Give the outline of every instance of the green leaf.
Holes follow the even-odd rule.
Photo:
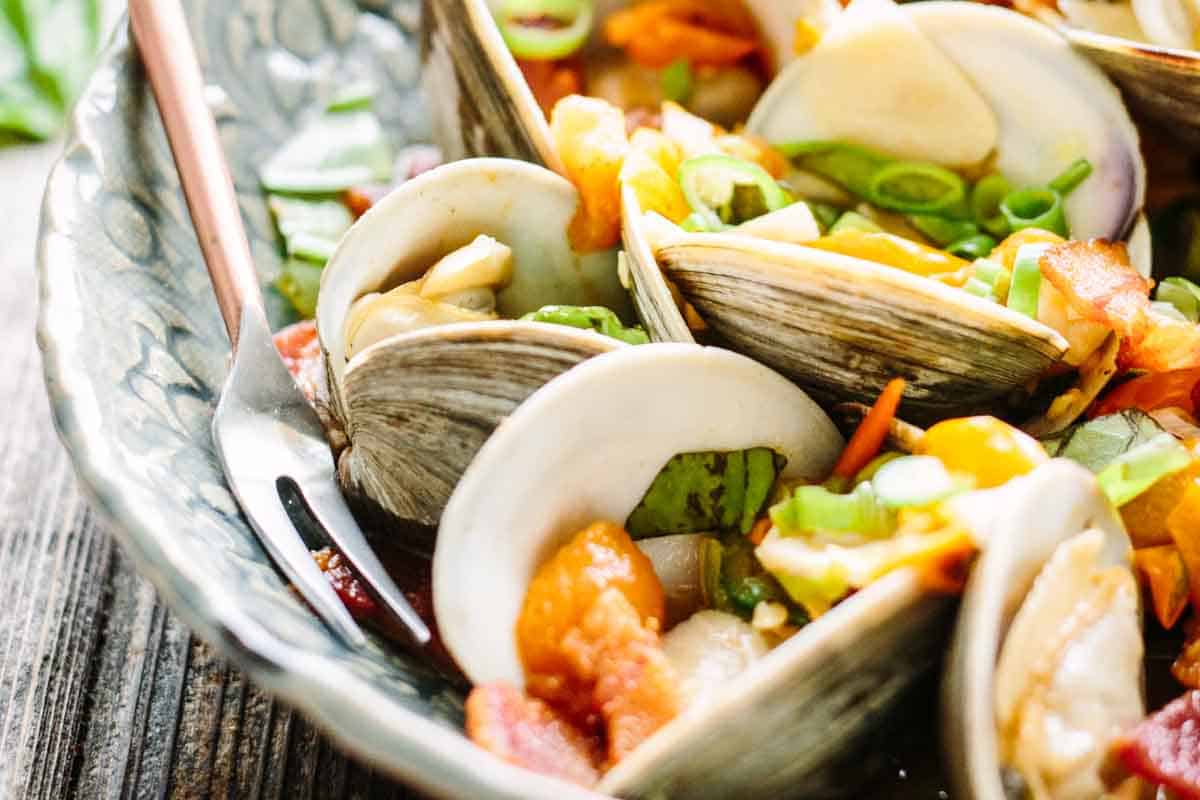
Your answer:
[[[766,447],[738,451],[685,453],[674,456],[660,471],[644,496],[627,520],[626,528],[635,539],[671,534],[737,529],[744,533],[748,531],[764,505],[785,462],[784,458]]]
[[[1073,460],[1094,472],[1100,472],[1120,456],[1134,448],[1149,441],[1164,432],[1162,427],[1146,413],[1136,409],[1131,409],[1122,412],[1097,418],[1073,427],[1060,437],[1055,455]]]
[[[622,324],[614,312],[601,306],[584,306],[552,305],[524,315],[523,320],[562,325],[595,331],[606,336],[634,345],[647,344],[650,338],[640,326],[627,327]]]
[[[1183,316],[1186,320],[1194,323],[1200,320],[1200,286],[1185,278],[1179,277],[1170,277],[1163,280],[1157,287],[1155,297],[1157,301],[1168,303],[1175,307]]]
[[[357,185],[390,181],[394,155],[384,129],[373,112],[357,107],[344,111],[327,111],[306,125],[293,137],[263,166],[260,176],[264,189],[275,192],[305,194],[326,194],[340,192]]]
[[[854,534],[871,537],[889,536],[895,528],[895,515],[876,495],[870,483],[861,483],[850,494],[835,494],[821,486],[809,485],[798,487],[790,498],[770,507],[770,517],[775,527],[782,536],[800,536],[813,532]]]

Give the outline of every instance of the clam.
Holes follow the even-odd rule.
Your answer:
[[[1116,89],[1100,71],[1043,26],[1014,12],[972,3],[930,2],[897,7],[888,0],[854,0],[814,50],[795,59],[771,84],[749,120],[748,129],[773,143],[846,139],[903,158],[928,160],[951,168],[983,163],[1019,184],[1044,184],[1077,157],[1087,157],[1095,170],[1067,201],[1073,236],[1123,239],[1137,229],[1146,185],[1137,133]],[[1055,331],[1033,319],[930,280],[872,262],[788,242],[764,241],[736,229],[721,233],[685,233],[641,212],[632,193],[625,193],[625,244],[638,308],[654,339],[679,341],[682,319],[669,302],[660,271],[727,345],[777,369],[821,396],[868,402],[897,373],[911,379],[906,412],[918,421],[993,407],[1002,397],[1031,383],[1067,353],[1067,342]]]
[[[958,796],[972,800],[1001,800],[1014,795],[1035,798],[1086,798],[1107,796],[1102,774],[1110,739],[1143,718],[1141,617],[1137,584],[1131,570],[1131,545],[1119,517],[1087,470],[1070,462],[1055,459],[1024,480],[979,495],[973,508],[963,510],[967,515],[987,517],[991,508],[1009,508],[1019,526],[980,522],[984,551],[975,565],[965,593],[943,688],[943,713],[947,754]]]
[[[629,299],[617,280],[615,252],[581,255],[572,250],[565,234],[579,201],[568,181],[543,168],[515,161],[478,159],[447,164],[404,184],[364,215],[345,236],[324,271],[317,310],[317,325],[330,386],[333,443],[342,487],[361,511],[383,515],[384,521],[433,526],[462,471],[494,427],[537,387],[585,359],[626,345],[591,331],[515,319],[549,304],[602,305],[630,317]]]
[[[495,155],[523,159],[562,172],[562,163],[556,151],[546,119],[497,26],[493,12],[503,4],[498,0],[424,0],[422,54],[424,63],[423,87],[431,108],[434,138],[449,159],[476,155]],[[737,0],[755,17],[774,69],[791,60],[797,20],[806,19],[819,26],[829,24],[838,12],[837,0],[799,0],[787,3],[770,0]],[[602,0],[596,3],[595,19],[601,20],[611,11],[629,4],[628,0]],[[727,92],[739,95],[747,93],[745,87],[729,86]],[[713,6],[732,5],[731,0],[717,0]],[[595,33],[590,48],[600,48]],[[655,75],[652,88],[659,86]]]
[[[1191,141],[1200,140],[1200,87],[1196,84],[1200,73],[1200,52],[1196,51],[1200,30],[1200,11],[1192,0],[1131,0],[1127,2],[1097,2],[1093,0],[1059,0],[1057,12],[1046,6],[1036,5],[1036,15],[1058,29],[1075,48],[1098,64],[1127,94],[1136,107]]]
[[[433,566],[434,608],[447,649],[474,684],[525,684],[514,632],[526,590],[538,567],[578,529],[596,519],[625,520],[662,466],[677,453],[767,446],[788,457],[783,480],[824,477],[842,444],[828,417],[798,388],[761,364],[728,351],[693,344],[663,343],[621,350],[591,359],[540,388],[497,429],[463,476],[441,519]],[[831,768],[852,758],[885,712],[941,654],[951,602],[924,589],[914,572],[902,568],[866,586],[765,654],[739,631],[714,631],[716,619],[695,616],[667,633],[667,647],[687,649],[694,638],[716,635],[737,642],[720,665],[701,667],[683,680],[687,692],[702,696],[604,775],[597,789],[622,797],[837,796],[848,790]],[[976,512],[973,525],[1017,531],[1030,524],[1034,506],[1027,494],[1043,499],[1051,484],[1069,498],[1075,490],[1057,467],[1014,482],[1009,504],[990,504],[982,514],[967,493],[960,501]],[[694,674],[721,670],[725,680],[696,690]],[[698,567],[681,561],[670,570],[694,571]],[[654,397],[682,398],[680,402],[647,402]]]

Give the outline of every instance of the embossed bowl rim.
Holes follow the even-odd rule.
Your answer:
[[[54,240],[71,220],[58,209],[71,206],[73,160],[97,162],[97,127],[126,123],[75,111],[64,153],[51,172],[43,202],[37,255],[40,289],[38,336],[55,424],[94,509],[108,521],[109,529],[170,606],[190,628],[245,672],[253,681],[309,716],[343,747],[392,775],[438,797],[584,799],[601,795],[514,767],[476,747],[465,737],[404,707],[387,693],[357,675],[339,658],[304,650],[257,621],[220,586],[211,584],[172,538],[154,508],[132,502],[137,494],[126,461],[96,423],[100,398],[76,350],[86,298],[80,296],[75,282],[76,260],[54,256]],[[87,108],[89,96],[108,91],[120,74],[120,61],[132,56],[124,21],[101,57],[76,109]]]

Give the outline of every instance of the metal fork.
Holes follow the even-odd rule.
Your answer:
[[[295,528],[289,511],[308,512],[351,564],[378,602],[405,627],[415,642],[424,646],[431,638],[429,629],[406,601],[370,547],[337,486],[333,458],[318,417],[296,385],[273,344],[253,261],[213,117],[204,99],[204,83],[179,0],[129,0],[131,28],[160,111],[194,225],[233,350],[232,366],[213,419],[213,435],[228,482],[263,546],[308,603],[335,633],[354,648],[365,644],[366,637],[336,595]]]

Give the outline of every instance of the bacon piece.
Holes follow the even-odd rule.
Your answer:
[[[1050,248],[1041,258],[1040,265],[1044,277],[1065,296],[1071,307],[1086,319],[1109,326],[1121,337],[1120,364],[1126,369],[1139,369],[1157,372],[1200,366],[1200,329],[1196,325],[1156,314],[1151,308],[1149,293],[1154,283],[1139,274],[1131,265],[1125,245],[1094,239],[1089,241],[1071,241]]]
[[[1171,790],[1181,800],[1200,800],[1200,691],[1192,690],[1149,717],[1116,743],[1114,752],[1128,770],[1154,784],[1160,784]]]
[[[660,645],[656,618],[644,623],[638,611],[618,588],[609,588],[599,595],[578,626],[567,633],[562,643],[563,652],[574,668],[580,682],[592,685],[592,702],[605,724],[609,766],[617,763],[678,713],[680,706],[676,676]]]
[[[475,743],[509,763],[585,786],[594,786],[599,774],[600,748],[597,740],[578,729],[544,702],[526,696],[519,689],[504,683],[478,685],[471,692],[465,705],[467,734]]]
[[[306,320],[287,327],[274,334],[274,343],[289,371],[310,403],[323,402],[327,395],[327,388],[325,370],[315,324],[313,320]]]
[[[1079,314],[1092,321],[1109,325],[1128,343],[1135,344],[1144,336],[1151,284],[1131,266],[1125,245],[1094,239],[1087,241],[1071,241],[1049,248],[1039,260],[1043,276],[1067,298],[1068,302]]]

